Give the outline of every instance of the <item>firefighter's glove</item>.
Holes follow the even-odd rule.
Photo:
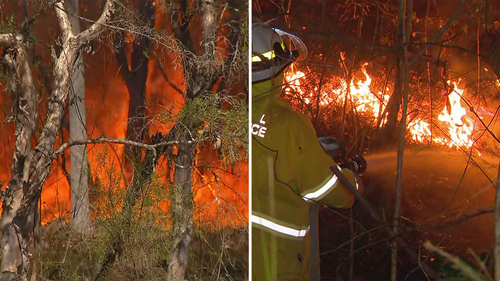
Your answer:
[[[345,153],[345,149],[342,144],[332,137],[320,137],[318,139],[320,143],[326,154],[327,154],[338,164],[342,167],[342,163],[346,161],[344,159]]]
[[[355,156],[349,163],[350,169],[359,174],[361,174],[365,171],[367,167],[367,163],[365,159],[363,157]]]

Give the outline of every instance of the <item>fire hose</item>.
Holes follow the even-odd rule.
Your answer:
[[[330,168],[346,188],[350,191],[361,206],[368,211],[371,217],[376,221],[385,225],[384,229],[385,229],[389,237],[397,243],[411,259],[420,264],[430,278],[434,279],[438,278],[438,274],[428,265],[420,261],[420,257],[413,251],[411,249],[407,242],[402,239],[384,220],[375,210],[371,204],[363,196],[358,188],[352,185],[350,181],[346,178],[336,164],[330,167]],[[322,137],[318,139],[325,152],[341,167],[345,167],[355,171],[358,175],[363,173],[367,166],[366,160],[361,157],[356,157],[348,161],[345,155],[345,149],[342,144],[332,137]]]

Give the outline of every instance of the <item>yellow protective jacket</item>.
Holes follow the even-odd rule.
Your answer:
[[[317,219],[317,210],[310,214],[310,205],[320,201],[332,207],[341,208],[350,208],[354,200],[353,196],[340,182],[329,167],[336,164],[323,150],[318,141],[314,130],[308,117],[295,111],[286,103],[279,99],[281,86],[273,87],[270,81],[252,85],[252,211],[251,215],[252,229],[252,280],[316,280],[319,276],[319,262],[317,224],[313,223],[313,229],[311,229],[311,220]],[[355,186],[355,177],[352,171],[343,168],[342,172]],[[311,257],[311,247],[314,251]]]

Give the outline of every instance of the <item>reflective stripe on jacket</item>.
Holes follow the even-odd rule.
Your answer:
[[[318,244],[317,229],[311,238],[311,224],[309,210],[310,204],[319,201],[333,207],[350,208],[354,199],[348,190],[342,186],[330,168],[335,163],[322,149],[317,140],[316,134],[308,117],[295,111],[286,103],[278,99],[282,87],[273,87],[270,80],[264,83],[253,84],[252,91],[252,211],[250,219],[252,223],[252,280],[312,280],[313,276],[319,276],[318,272],[311,272],[311,268],[319,269],[318,265],[311,267],[311,242],[316,248]],[[344,175],[355,185],[354,174],[348,170],[343,170]]]

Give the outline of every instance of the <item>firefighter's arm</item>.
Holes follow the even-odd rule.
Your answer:
[[[312,203],[320,201],[329,206],[337,208],[350,208],[354,201],[354,197],[350,191],[342,184],[338,177],[330,168],[331,166],[338,167],[333,160],[324,151],[317,139],[316,134],[309,119],[305,116],[301,114],[300,127],[295,128],[297,136],[293,145],[298,146],[295,171],[300,182],[298,186],[298,191],[304,200]],[[356,184],[354,173],[348,169],[342,169],[341,172],[349,182],[355,186]]]
[[[348,184],[352,187],[358,190],[358,186],[356,178],[356,174],[352,170],[345,168],[341,168],[334,164],[331,168],[335,175],[336,181],[336,187],[334,187],[331,193],[323,199],[323,203],[331,207],[340,208],[350,208],[354,202],[355,199],[353,194],[346,185]],[[350,201],[341,201],[337,198],[346,198],[350,198]]]

